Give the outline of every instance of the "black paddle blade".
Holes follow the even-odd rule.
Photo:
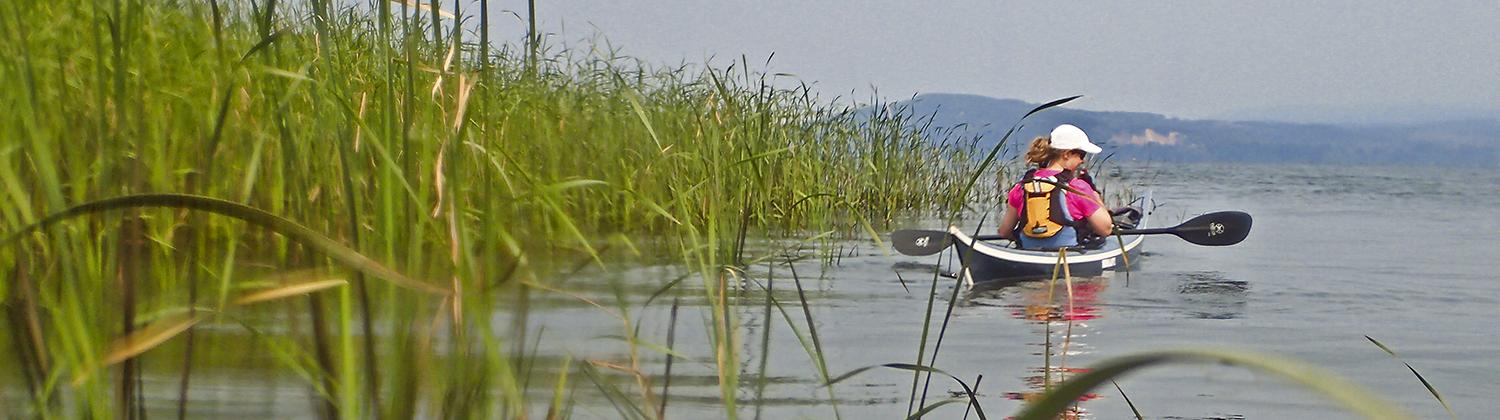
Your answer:
[[[1225,211],[1201,215],[1193,218],[1174,228],[1169,229],[1169,232],[1191,243],[1208,246],[1225,246],[1237,244],[1246,238],[1251,230],[1252,218],[1250,214],[1238,211]]]
[[[891,234],[892,247],[899,253],[912,256],[921,256],[937,254],[947,248],[951,243],[951,237],[947,232],[931,230],[898,230]]]

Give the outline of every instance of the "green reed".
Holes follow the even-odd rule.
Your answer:
[[[640,336],[626,298],[599,309],[619,316],[625,360],[542,359],[529,344],[540,336],[526,321],[537,297],[568,294],[556,284],[556,260],[606,266],[603,249],[614,246],[685,266],[697,281],[663,282],[674,299],[701,303],[714,354],[693,356],[714,360],[726,416],[737,415],[742,334],[735,316],[747,235],[872,234],[896,213],[953,209],[969,200],[961,182],[978,176],[970,140],[924,136],[919,119],[885,102],[845,107],[820,98],[807,87],[751,70],[748,60],[702,69],[654,68],[598,48],[550,49],[531,34],[521,47],[491,43],[486,15],[476,21],[455,3],[448,18],[435,2],[377,2],[355,6],[327,0],[245,2],[104,0],[71,2],[19,0],[0,3],[0,146],[0,232],[13,236],[0,247],[0,298],[6,309],[4,364],[17,370],[25,404],[5,410],[38,417],[144,417],[142,376],[175,377],[178,417],[188,416],[194,374],[254,351],[275,363],[248,367],[292,374],[316,397],[321,416],[358,418],[566,416],[587,381],[620,372],[630,381],[596,380],[592,385],[630,416],[663,417],[668,393],[640,364],[661,346]],[[828,377],[808,312],[811,363]],[[240,334],[204,333],[203,325],[234,326]]]

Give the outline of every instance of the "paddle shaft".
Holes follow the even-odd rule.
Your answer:
[[[1224,246],[1236,244],[1245,239],[1251,229],[1252,219],[1248,213],[1236,211],[1223,211],[1198,216],[1176,226],[1166,228],[1116,229],[1110,235],[1137,235],[1170,234],[1194,244],[1208,246]],[[936,254],[951,245],[951,236],[947,231],[927,230],[899,230],[892,233],[892,247],[902,254],[916,256]],[[971,239],[980,240],[1010,239],[995,235],[976,235]]]
[[[1111,235],[1139,235],[1162,234],[1175,234],[1176,231],[1181,231],[1186,229],[1170,228],[1149,228],[1147,229],[1122,229],[1114,231]],[[990,235],[976,235],[971,237],[977,240],[990,240],[1009,239],[996,234]]]
[[[1110,235],[1137,235],[1170,234],[1199,245],[1218,246],[1230,245],[1240,242],[1249,232],[1252,220],[1249,214],[1236,211],[1224,211],[1197,216],[1179,225],[1165,228],[1117,229]],[[995,235],[980,235],[973,238],[981,240],[1008,239]]]

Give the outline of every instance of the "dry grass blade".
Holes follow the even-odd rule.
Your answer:
[[[120,362],[143,353],[153,348],[202,321],[206,317],[202,314],[192,315],[185,314],[164,318],[154,322],[145,328],[136,331],[113,342],[103,358],[102,365],[107,366]]]
[[[639,339],[635,339],[621,335],[615,334],[609,335],[602,335],[594,338],[612,340],[622,342],[627,342],[634,340],[635,344],[641,347],[666,356],[684,359],[691,359],[690,355],[682,353],[666,346],[649,341]]]
[[[343,279],[322,279],[265,289],[244,295],[234,300],[233,305],[245,305],[307,294],[331,288],[344,286],[349,283]]]
[[[100,368],[110,366],[124,361],[150,350],[194,326],[207,317],[203,313],[193,314],[184,313],[159,319],[146,327],[135,331],[128,335],[115,340],[109,346],[100,364],[85,369],[73,378],[72,385],[78,386],[88,379],[94,371]]]
[[[522,280],[521,284],[536,289],[561,294],[572,298],[590,305],[617,319],[625,320],[624,316],[597,302],[589,298],[573,292],[537,283],[531,280]]]
[[[641,375],[641,372],[633,368],[617,363],[591,359],[586,362],[594,366],[613,370],[632,375]]]

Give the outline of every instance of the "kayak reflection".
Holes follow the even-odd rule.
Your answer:
[[[1029,402],[1037,399],[1069,377],[1087,372],[1086,368],[1076,367],[1073,358],[1092,352],[1084,340],[1094,331],[1088,322],[1104,315],[1098,297],[1108,287],[1109,276],[1073,278],[1070,298],[1065,280],[1020,283],[1000,288],[976,289],[969,293],[971,297],[995,296],[1012,302],[1004,306],[1011,308],[1012,317],[1023,320],[1041,336],[1040,342],[1029,343],[1040,348],[1031,354],[1039,356],[1038,365],[1028,366],[1021,378],[1027,389],[1005,392],[1005,398]],[[1068,419],[1088,418],[1088,412],[1081,403],[1100,398],[1099,394],[1089,393],[1082,397],[1059,418]]]

